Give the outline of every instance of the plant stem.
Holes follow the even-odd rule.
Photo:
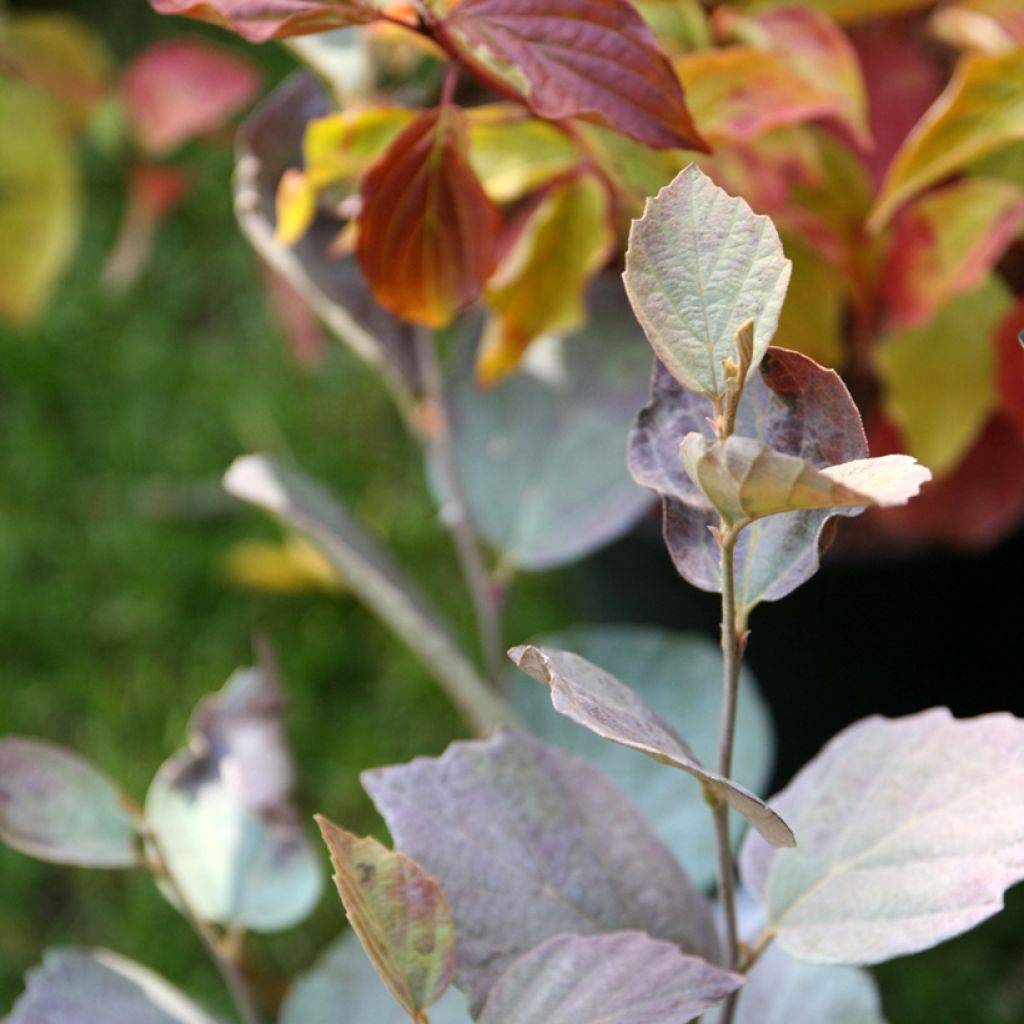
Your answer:
[[[438,483],[441,490],[441,518],[453,541],[463,578],[470,596],[476,620],[480,647],[486,673],[492,683],[497,683],[504,663],[504,648],[502,614],[503,589],[495,584],[485,568],[480,539],[469,515],[457,469],[450,427],[446,392],[434,334],[429,328],[417,328],[416,336],[424,393],[429,404],[428,421],[422,432],[438,475]]]
[[[721,642],[723,657],[723,691],[717,772],[726,779],[731,775],[740,670],[745,639],[745,626],[737,615],[735,591],[734,554],[738,531],[722,521],[719,527],[719,540],[721,551],[722,602]],[[714,816],[718,871],[719,897],[724,913],[727,945],[727,966],[734,969],[739,965],[740,950],[736,915],[734,873],[728,805],[719,800],[714,807]],[[738,991],[727,998],[723,1006],[721,1024],[732,1024],[738,997]]]
[[[153,873],[164,880],[173,892],[182,913],[210,955],[230,994],[242,1024],[261,1024],[253,999],[237,963],[227,954],[221,941],[213,930],[195,911],[182,887],[170,869],[156,836],[146,822],[141,822],[139,827],[145,843],[148,856],[147,865]]]

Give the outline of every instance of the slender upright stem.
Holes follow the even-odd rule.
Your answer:
[[[438,476],[442,502],[441,517],[451,536],[464,580],[472,602],[477,625],[480,647],[486,672],[492,682],[497,683],[504,661],[504,650],[502,616],[503,589],[492,580],[485,567],[480,539],[469,515],[457,469],[450,427],[444,381],[433,331],[420,327],[415,334],[425,395],[430,405],[428,423],[423,430]]]
[[[737,614],[735,591],[734,554],[738,530],[729,528],[723,521],[718,529],[721,552],[722,603],[721,643],[723,656],[723,692],[719,744],[718,773],[726,779],[731,775],[740,672],[744,642],[745,627]],[[736,915],[734,873],[728,805],[720,800],[714,807],[714,816],[718,871],[719,896],[725,920],[728,966],[735,969],[740,963],[740,949]],[[738,996],[737,991],[727,999],[723,1007],[721,1024],[731,1024]]]
[[[227,953],[221,941],[213,930],[195,911],[182,887],[170,869],[155,835],[146,823],[142,823],[139,828],[146,842],[148,865],[155,875],[164,880],[173,892],[182,913],[210,955],[230,994],[242,1024],[261,1024],[252,996],[237,964]]]

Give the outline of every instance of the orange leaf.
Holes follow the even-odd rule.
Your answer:
[[[398,137],[364,179],[357,256],[376,300],[389,311],[408,321],[434,327],[446,326],[462,308],[477,299],[494,265],[501,213],[486,195],[468,160],[468,129],[464,113],[456,107],[446,105],[422,113]]]

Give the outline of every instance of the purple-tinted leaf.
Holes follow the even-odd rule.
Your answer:
[[[737,332],[749,319],[754,321],[753,355],[748,376],[754,373],[776,329],[791,271],[774,224],[766,215],[755,215],[745,200],[729,195],[692,163],[646,204],[644,215],[631,226],[624,279],[629,298],[655,353],[681,385],[709,396],[720,396],[724,387],[722,361],[737,358]]]
[[[449,384],[452,427],[458,473],[473,520],[506,561],[526,570],[543,570],[574,561],[626,531],[649,506],[650,496],[630,479],[623,458],[623,441],[638,403],[646,393],[649,353],[617,278],[602,277],[590,295],[588,325],[566,339],[543,339],[529,354],[521,371],[484,392],[475,384],[472,352],[467,351],[454,361]]]
[[[482,1024],[685,1024],[744,984],[741,976],[680,952],[677,947],[634,931],[605,935],[563,935],[552,938],[513,963],[493,988],[479,1019]]]
[[[401,852],[388,850],[373,837],[359,838],[318,815],[317,822],[330,852],[336,884],[350,922],[379,975],[400,1005],[413,1017],[439,1000],[450,984],[455,971],[455,934],[451,911],[443,890],[419,865]]]
[[[349,589],[416,654],[440,682],[453,703],[474,728],[484,733],[514,718],[506,706],[484,681],[452,636],[446,624],[390,557],[348,514],[341,504],[317,482],[264,456],[242,456],[233,463],[225,477],[225,488],[233,495],[271,513],[288,526],[311,540],[339,572]]]
[[[302,142],[307,122],[328,112],[329,103],[321,86],[308,75],[296,75],[288,80],[244,122],[238,135],[235,183],[235,209],[243,231],[260,256],[296,288],[326,325],[364,361],[378,372],[401,400],[419,389],[418,372],[414,356],[412,329],[378,306],[371,297],[354,258],[337,258],[328,254],[341,226],[337,220],[318,216],[309,231],[291,248],[280,245],[275,239],[277,185],[284,173],[302,163]]]
[[[535,644],[575,651],[636,690],[667,721],[683,723],[694,751],[703,763],[713,763],[717,753],[721,700],[722,658],[719,646],[703,636],[630,625],[603,623],[577,627],[535,639]],[[716,854],[708,807],[699,787],[686,785],[656,761],[605,740],[551,710],[550,694],[509,662],[505,690],[514,709],[535,736],[568,753],[582,756],[616,783],[681,862],[698,888],[711,888],[716,875]],[[772,727],[769,714],[752,673],[744,666],[740,681],[740,697],[732,777],[753,792],[762,792],[770,776],[773,756]],[[733,835],[738,841],[742,830],[733,828]]]
[[[10,846],[38,859],[90,867],[122,868],[135,866],[139,861],[135,851],[135,824],[116,788],[88,762],[76,754],[61,747],[29,738],[7,737],[0,740],[0,837]]]
[[[853,967],[809,964],[793,958],[774,944],[766,950],[747,973],[747,980],[740,995],[734,1024],[886,1024],[877,987],[869,971]],[[720,1010],[713,1007],[703,1019],[703,1024],[720,1024]]]
[[[641,411],[629,441],[629,467],[636,480],[663,496],[665,541],[678,571],[693,585],[712,592],[721,590],[718,546],[707,528],[718,523],[718,515],[687,474],[678,450],[681,440],[692,431],[713,439],[714,433],[707,419],[712,409],[706,398],[684,390],[660,364],[655,365],[650,403]],[[798,353],[770,348],[759,371],[748,380],[737,417],[736,434],[757,439],[785,454],[796,455],[819,469],[867,457],[867,444],[857,409],[839,376]],[[748,609],[762,600],[779,600],[817,572],[823,527],[832,515],[857,515],[863,508],[803,511],[767,518],[752,524],[740,533],[735,559],[739,599]]]
[[[697,779],[720,799],[744,816],[773,846],[794,846],[795,840],[787,825],[755,795],[745,788],[703,768],[691,749],[669,722],[656,713],[640,696],[607,672],[576,654],[551,648],[525,646],[511,649],[508,654],[518,666],[550,689],[553,706],[562,714],[607,740],[635,749],[665,764],[679,768]]]
[[[285,733],[283,696],[269,664],[237,671],[219,692],[200,701],[189,724],[189,745],[166,761],[152,783],[146,801],[146,817],[164,859],[195,910],[203,919],[241,925],[257,931],[274,931],[294,925],[311,911],[321,892],[323,879],[318,859],[301,826],[291,798],[293,771]]]
[[[279,1024],[323,1024],[339,1016],[339,1007],[344,1007],[344,1024],[409,1024],[408,1016],[393,999],[372,966],[356,935],[349,930],[342,937],[331,945],[310,970],[299,976],[289,990],[280,1013]],[[450,987],[440,1002],[431,1008],[429,1014],[430,1024],[469,1024],[470,1018],[464,995],[454,987]]]
[[[444,31],[466,63],[507,91],[523,96],[537,115],[554,121],[578,115],[600,122],[657,149],[682,148],[708,150],[692,121],[678,79],[649,27],[628,0],[461,0],[443,23]]]
[[[150,0],[152,7],[160,14],[185,16],[233,30],[249,42],[260,43],[272,39],[327,31],[371,22],[379,16],[378,5],[372,0],[330,0],[326,2],[319,0]]]
[[[452,906],[458,934],[457,979],[477,1013],[501,973],[518,957],[554,935],[639,929],[714,961],[719,950],[708,904],[631,805],[596,770],[521,733],[504,730],[488,741],[453,743],[440,759],[419,758],[408,764],[364,772],[363,783],[387,822],[397,846],[416,858],[444,887]]]
[[[780,853],[749,833],[740,859],[743,881],[762,901],[769,929],[781,947],[796,957],[816,963],[872,964],[931,947],[971,928],[1001,909],[1004,890],[1024,878],[1024,721],[1002,713],[957,721],[942,707],[898,719],[867,718],[838,734],[774,801],[800,835],[800,848]]]
[[[52,949],[46,953],[42,965],[29,972],[25,992],[15,1005],[5,1024],[152,1024],[215,1024],[214,1019],[161,977],[139,964],[104,950],[69,949]]]

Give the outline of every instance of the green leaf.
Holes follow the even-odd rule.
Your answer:
[[[801,837],[798,849],[777,851],[749,832],[741,857],[741,874],[746,885],[759,897],[767,916],[767,930],[787,953],[813,963],[870,964],[926,949],[969,929],[1001,909],[1003,890],[1024,878],[1024,721],[1003,713],[958,721],[943,707],[896,719],[869,717],[841,732],[773,801]]]
[[[931,6],[935,0],[796,0],[802,6],[807,6],[828,14],[842,22],[854,22],[886,15],[895,15]],[[777,0],[746,0],[741,6],[755,10],[777,7]]]
[[[87,761],[67,749],[32,739],[11,736],[0,739],[0,837],[11,847],[41,860],[91,867],[124,868],[137,866],[135,822],[116,787]]]
[[[721,698],[722,661],[719,647],[701,636],[644,627],[604,624],[576,628],[534,639],[537,645],[573,650],[628,684],[662,717],[682,728],[691,738],[695,755],[706,764],[715,762]],[[506,686],[510,701],[530,729],[548,743],[585,758],[610,778],[628,797],[701,888],[711,887],[716,874],[716,853],[707,804],[697,787],[680,785],[677,776],[649,758],[637,757],[633,751],[607,742],[552,711],[549,694],[509,664]],[[770,777],[773,754],[773,737],[770,716],[752,675],[745,667],[741,676],[733,778],[748,789],[760,793]]]
[[[1024,138],[1024,46],[1002,54],[970,54],[961,59],[949,84],[907,138],[891,163],[874,209],[868,225],[877,231],[885,225],[899,206],[916,193],[967,167],[970,163]]]
[[[0,264],[0,315],[22,325],[36,317],[50,297],[72,255],[77,242],[80,217],[80,198],[77,153],[64,134],[57,107],[38,91],[11,79],[0,78],[0,195],[0,250],[4,254]]]
[[[634,409],[645,397],[651,357],[616,275],[601,276],[591,292],[587,325],[564,339],[538,339],[519,372],[484,392],[475,383],[473,352],[468,349],[454,359],[447,386],[457,471],[472,519],[506,564],[534,572],[569,563],[606,544],[633,525],[649,505],[650,498],[630,479],[621,454]]]
[[[747,319],[755,320],[754,354],[750,373],[758,366],[776,328],[791,270],[777,232],[767,216],[756,216],[744,200],[727,195],[693,164],[648,203],[643,218],[633,224],[626,260],[625,284],[634,309],[658,357],[682,386],[717,398],[724,388],[722,361],[736,356],[736,331]]]
[[[54,949],[46,952],[42,965],[28,972],[26,993],[18,1001],[4,1024],[139,1024],[216,1024],[215,1020],[166,980],[139,964],[105,950]]]
[[[732,436],[722,441],[711,441],[701,433],[686,434],[681,446],[681,456],[686,472],[730,525],[785,512],[813,509],[830,509],[857,506],[890,506],[903,504],[918,493],[922,484],[931,479],[931,473],[910,456],[890,455],[818,469],[801,457],[778,452],[756,439]]]
[[[368,959],[356,935],[349,930],[326,950],[311,969],[298,977],[289,989],[281,1009],[280,1024],[323,1024],[337,1016],[339,1007],[344,1007],[344,1024],[408,1024],[408,1017],[393,999]],[[430,1024],[469,1024],[470,1018],[465,998],[455,987],[450,987],[440,1001],[429,1011]]]
[[[397,1001],[416,1022],[422,1019],[420,1013],[438,1001],[450,984],[455,971],[455,931],[451,911],[441,887],[412,860],[400,852],[389,851],[373,837],[359,838],[318,815],[316,819],[330,852],[336,885],[351,923],[373,965]]]
[[[786,237],[785,245],[793,264],[793,272],[774,341],[777,346],[802,353],[822,366],[831,367],[841,366],[846,356],[844,340],[844,319],[847,295],[847,283],[842,273],[823,259],[821,252],[800,239]]]
[[[907,449],[942,475],[956,467],[973,444],[996,405],[996,353],[992,339],[1000,322],[1013,304],[1007,289],[992,275],[980,287],[949,302],[926,326],[901,330],[883,339],[876,352],[878,371],[885,390],[883,406],[901,430]]]
[[[513,648],[507,653],[517,666],[550,689],[552,703],[556,711],[604,739],[643,753],[660,763],[678,768],[698,780],[717,799],[742,814],[773,846],[795,846],[794,837],[785,822],[750,791],[716,773],[705,770],[689,746],[672,725],[656,712],[638,695],[613,676],[579,655],[555,648],[528,645]]]
[[[684,951],[716,960],[718,941],[709,905],[627,800],[593,768],[522,733],[503,729],[488,741],[454,742],[440,758],[418,758],[408,764],[363,772],[363,784],[386,821],[397,846],[411,855],[443,885],[454,914],[458,936],[457,983],[468,995],[475,1015],[502,973],[519,957],[550,937],[566,933],[589,934],[637,929],[679,945]]]
[[[200,701],[189,723],[189,745],[164,763],[150,786],[145,805],[146,819],[162,857],[195,912],[205,920],[269,932],[287,928],[306,918],[321,895],[323,879],[318,859],[300,824],[291,796],[293,773],[283,722],[283,697],[270,665],[237,671],[219,692]],[[165,895],[176,903],[176,893],[164,886]]]
[[[450,630],[390,558],[349,516],[335,498],[313,480],[264,456],[245,456],[235,460],[225,476],[225,487],[232,495],[268,511],[313,542],[341,574],[350,590],[383,622],[400,637],[434,674],[465,719],[483,733],[510,720],[512,714],[484,681],[454,639]]]
[[[663,1024],[686,1024],[737,989],[744,981],[743,977],[694,957],[683,956],[673,944],[656,941],[637,931],[595,936],[567,935],[553,937],[515,962],[495,985],[479,1018],[480,1024]]]

